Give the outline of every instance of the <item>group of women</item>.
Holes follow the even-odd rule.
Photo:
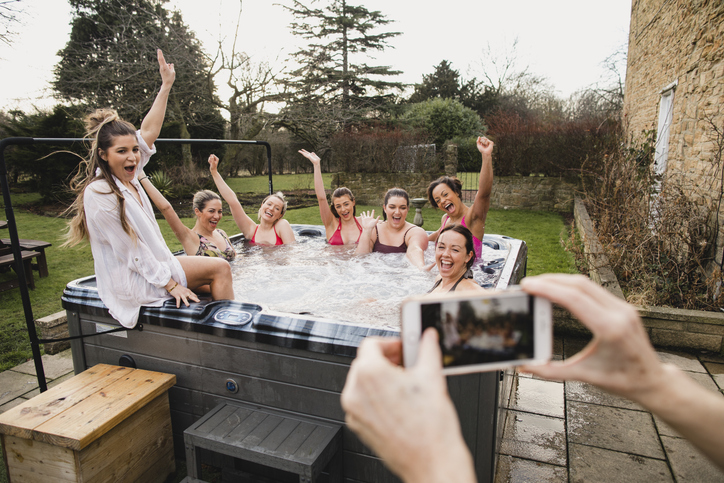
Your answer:
[[[237,256],[226,232],[217,227],[222,215],[222,198],[228,204],[236,225],[250,243],[262,245],[294,244],[294,234],[289,222],[283,219],[287,206],[282,192],[266,196],[258,213],[258,223],[248,216],[233,191],[218,172],[219,159],[213,153],[208,160],[212,177],[221,196],[207,189],[196,193],[193,200],[196,221],[192,229],[184,225],[171,205],[155,187],[144,171],[163,123],[169,93],[175,78],[174,65],[166,62],[159,49],[157,53],[162,85],[152,107],[137,130],[110,109],[98,109],[86,118],[87,137],[92,140],[88,156],[71,184],[78,197],[70,209],[74,216],[70,222],[66,245],[74,245],[87,238],[91,245],[99,294],[113,317],[126,327],[135,327],[141,306],[160,306],[169,295],[175,299],[177,307],[199,299],[194,291],[210,292],[213,300],[234,299],[229,262]],[[478,191],[471,207],[462,202],[462,183],[456,178],[442,177],[430,184],[427,195],[431,205],[444,211],[440,230],[429,235],[421,228],[406,221],[410,198],[404,189],[392,188],[385,195],[381,221],[374,211],[356,214],[355,197],[348,188],[340,187],[333,192],[331,205],[327,204],[319,158],[314,152],[298,151],[313,164],[315,190],[327,240],[331,245],[356,245],[355,254],[381,253],[404,253],[413,265],[425,270],[424,253],[430,241],[435,242],[435,261],[439,274],[431,294],[466,289],[483,290],[472,279],[470,268],[480,256],[492,185],[492,141],[480,136],[476,143],[483,158]],[[166,245],[154,216],[151,201],[161,211],[189,257],[175,257]]]

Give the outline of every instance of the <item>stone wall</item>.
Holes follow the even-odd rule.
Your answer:
[[[712,123],[721,130],[724,126],[724,24],[724,2],[717,0],[633,0],[631,14],[624,106],[624,118],[629,137],[639,136],[642,131],[656,129],[658,124],[658,113],[662,90],[673,83],[677,83],[674,93],[672,126],[670,131],[667,176],[674,174],[683,176],[687,185],[716,199],[720,186],[715,182],[721,178],[713,173],[711,160],[717,149]],[[722,261],[723,219],[719,219],[720,234],[717,249],[717,263]]]
[[[491,199],[491,207],[498,209],[521,209],[547,211],[572,212],[574,193],[579,185],[578,180],[546,177],[495,177]],[[426,190],[430,182],[437,178],[439,174],[401,173],[336,173],[331,187],[347,186],[354,194],[358,203],[376,206],[381,206],[387,189],[394,187],[403,187],[412,198],[427,198]],[[475,194],[474,190],[463,193],[466,202],[471,202]]]

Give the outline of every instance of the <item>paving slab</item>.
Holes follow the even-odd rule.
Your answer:
[[[694,372],[706,372],[706,370],[697,357],[689,353],[673,351],[657,351],[657,353],[662,362],[673,364],[685,371]]]
[[[690,482],[704,482],[713,483],[720,482],[724,483],[724,473],[704,456],[704,455],[685,439],[662,436],[661,439],[663,444],[677,483]]]
[[[45,354],[42,357],[43,370],[45,374],[46,380],[51,379],[56,379],[73,371],[73,367],[72,354],[71,350],[66,350],[54,355]],[[30,360],[12,369],[13,371],[36,376],[36,371],[34,361]]]
[[[724,389],[724,363],[712,362],[704,362],[703,364],[710,374],[720,391]]]
[[[568,469],[564,466],[557,466],[535,461],[512,457],[505,455],[501,455],[498,461],[498,465],[496,469],[495,483],[520,483],[524,482],[537,483],[564,483],[568,481]]]
[[[33,376],[13,371],[14,370],[6,370],[0,374],[0,406],[38,387],[37,381],[34,375]]]
[[[527,378],[517,378],[514,382],[513,393],[509,407],[516,410],[561,418],[565,418],[565,407],[564,384],[559,382],[546,381],[541,379]]]
[[[569,483],[578,483],[648,482],[666,483],[675,481],[672,476],[668,466],[664,460],[644,457],[585,445],[569,443]]]
[[[567,406],[568,443],[576,443],[649,457],[662,459],[665,457],[651,414],[647,412],[603,406],[592,404],[570,401]]]
[[[501,454],[562,466],[566,465],[566,443],[565,420],[546,416],[510,410],[507,413],[507,418],[501,444]]]
[[[566,381],[565,386],[565,399],[571,401],[576,401],[606,406],[623,408],[643,411],[643,408],[629,399],[611,394],[593,385],[577,381]]]

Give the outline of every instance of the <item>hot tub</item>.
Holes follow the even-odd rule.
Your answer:
[[[62,296],[71,335],[97,334],[72,341],[74,371],[78,373],[96,364],[134,364],[138,368],[175,374],[178,383],[169,391],[176,455],[184,458],[183,431],[221,401],[274,409],[344,423],[344,415],[339,398],[351,362],[361,341],[368,336],[399,336],[399,329],[389,324],[378,326],[356,322],[357,315],[353,312],[338,320],[309,313],[280,312],[259,303],[205,300],[179,309],[170,301],[160,308],[141,308],[139,323],[143,329],[103,334],[110,328],[119,327],[98,297],[94,276],[69,282]],[[492,481],[495,464],[496,440],[503,418],[498,418],[499,399],[508,395],[501,372],[448,377],[448,386],[460,417],[463,434],[473,454],[479,481]],[[476,279],[487,271],[485,283],[501,289],[525,276],[527,249],[523,241],[487,234],[483,242],[496,254],[479,265]],[[397,481],[378,459],[345,426],[343,441],[345,479],[373,482]],[[298,239],[324,237],[324,227],[297,224],[294,229]]]

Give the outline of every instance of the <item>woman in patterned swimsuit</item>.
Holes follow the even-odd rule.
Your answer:
[[[138,175],[143,187],[152,201],[161,212],[181,243],[186,254],[191,255],[217,257],[230,261],[235,258],[236,252],[225,232],[217,227],[218,223],[223,215],[221,199],[218,194],[208,190],[203,190],[196,193],[193,199],[193,206],[196,217],[196,222],[193,228],[189,228],[182,222],[170,203],[155,187],[148,177],[141,170]]]

